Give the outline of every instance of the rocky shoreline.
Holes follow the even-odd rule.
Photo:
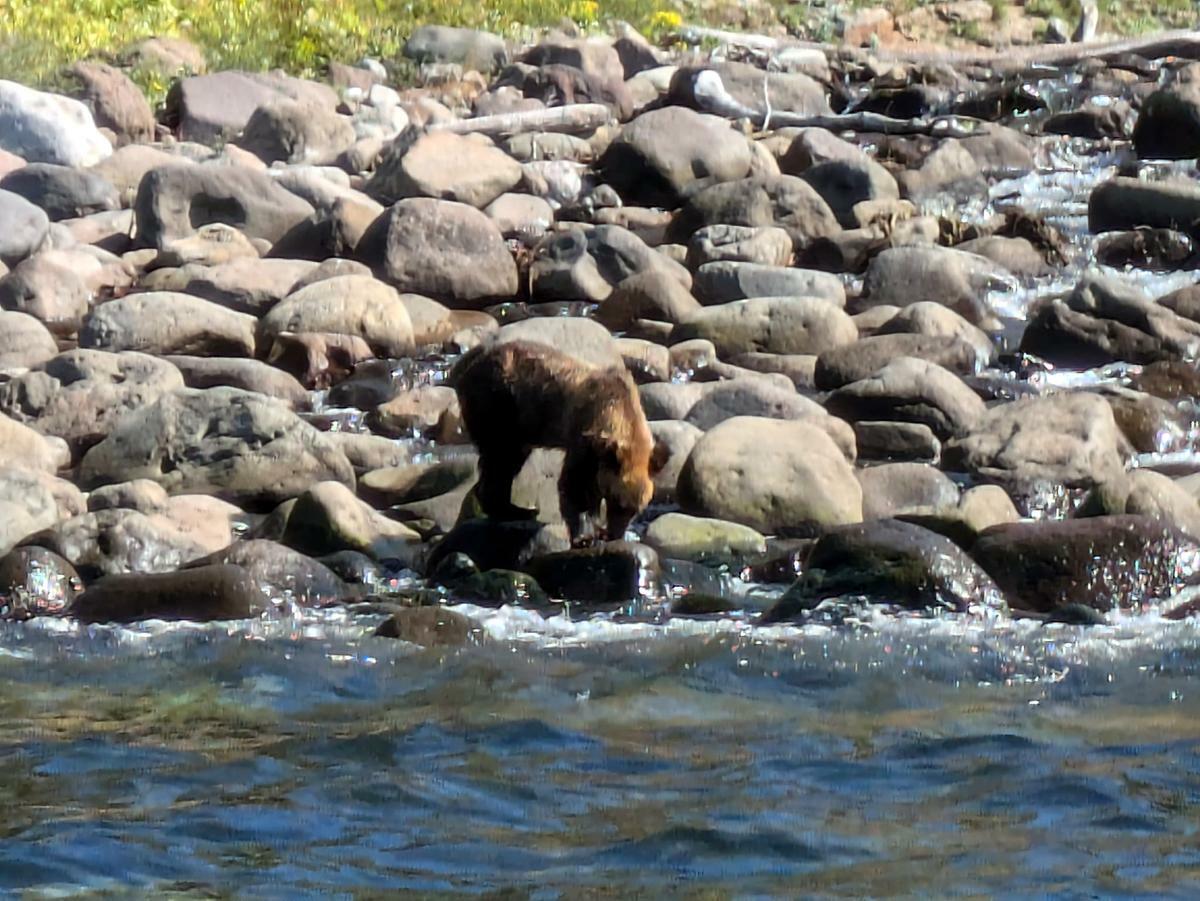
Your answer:
[[[421,87],[393,89],[379,64],[331,65],[327,84],[272,73],[220,72],[179,77],[158,117],[121,70],[90,61],[73,67],[75,99],[0,81],[0,618],[66,614],[85,622],[245,618],[299,604],[395,613],[381,632],[426,641],[467,630],[441,603],[525,604],[541,609],[842,622],[866,601],[908,610],[1094,622],[1113,609],[1190,615],[1176,593],[1200,580],[1200,461],[1195,452],[1200,286],[1152,297],[1136,274],[1193,271],[1200,193],[1193,162],[1200,153],[1200,65],[1124,54],[1013,69],[890,59],[832,48],[661,50],[626,28],[614,40],[553,34],[516,50],[493,35],[430,26],[415,33],[407,51],[422,67]],[[516,483],[513,502],[539,509],[538,522],[492,522],[472,515],[476,458],[445,373],[462,352],[483,342],[544,342],[588,365],[626,367],[634,376],[655,439],[670,449],[650,506],[623,541],[571,550],[557,507],[561,452],[535,451]],[[1066,154],[1107,174],[1089,194],[1086,235],[1073,234],[1040,198],[1002,191]],[[766,606],[747,603],[747,585],[776,585]],[[158,42],[199,70],[195,48]]]

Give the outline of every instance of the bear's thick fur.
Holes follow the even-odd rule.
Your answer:
[[[604,501],[608,539],[621,539],[631,520],[647,506],[653,494],[652,469],[657,462],[654,440],[647,423],[634,382],[624,368],[597,368],[540,343],[518,341],[477,347],[467,352],[452,369],[447,382],[456,389],[464,424],[480,455],[480,478],[476,493],[483,511],[492,519],[528,519],[534,512],[511,504],[512,483],[534,447],[562,448],[567,452],[559,484],[561,510],[574,545],[590,536]]]

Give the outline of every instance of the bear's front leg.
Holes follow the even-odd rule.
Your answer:
[[[502,448],[489,446],[486,450],[480,447],[480,475],[477,494],[483,511],[489,518],[500,521],[519,521],[535,519],[539,511],[514,505],[511,500],[512,484],[530,454],[530,448]]]

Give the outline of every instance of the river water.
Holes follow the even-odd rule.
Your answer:
[[[928,618],[874,614],[847,626],[755,627],[751,616],[647,621],[458,606],[482,627],[482,639],[460,646],[425,649],[372,635],[379,615],[311,611],[255,622],[115,628],[52,620],[0,624],[0,891],[33,897],[116,896],[236,897],[373,896],[403,889],[422,896],[467,892],[494,897],[764,897],[895,895],[1196,897],[1200,885],[1200,629],[1148,615],[1091,627],[959,617]],[[1082,155],[1060,141],[1041,149],[1041,172],[993,187],[993,194],[1051,214],[1081,253],[1067,273],[991,299],[1015,323],[1035,295],[1071,285],[1089,252],[1085,201],[1093,184],[1114,172],[1121,155]],[[1187,273],[1135,277],[1153,296],[1195,280]]]

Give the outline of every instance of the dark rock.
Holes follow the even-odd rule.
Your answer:
[[[837,528],[819,538],[807,557],[804,574],[763,618],[762,623],[778,622],[799,617],[815,609],[823,600],[861,595],[872,601],[915,610],[948,610],[961,613],[981,608],[1003,611],[1005,602],[992,578],[962,550],[944,536],[909,523],[885,519]]]
[[[639,599],[658,577],[659,567],[657,554],[647,545],[622,541],[613,541],[593,547],[574,549],[536,556],[529,561],[528,570],[549,596],[568,602],[599,605],[622,604]]]
[[[127,623],[150,619],[203,621],[243,619],[257,614],[263,608],[264,598],[258,586],[243,568],[230,565],[216,565],[170,573],[109,575],[94,582],[75,600],[67,613],[85,622],[110,622]]]
[[[1188,584],[1195,584],[1200,553],[1200,545],[1178,530],[1155,519],[1142,516],[1103,516],[1060,521],[1022,522],[993,527],[982,534],[972,550],[972,557],[995,579],[1014,609],[1047,612],[1063,606],[1077,604],[1105,612],[1115,608],[1140,611]]]
[[[64,74],[77,84],[72,94],[88,106],[97,126],[111,130],[117,137],[119,143],[145,143],[155,139],[155,118],[148,102],[138,86],[120,69],[94,61],[76,62]]]
[[[1090,196],[1088,209],[1089,227],[1092,232],[1119,231],[1149,227],[1171,229],[1192,233],[1200,216],[1200,186],[1190,179],[1177,178],[1155,182],[1126,177],[1117,177],[1096,187]]]
[[[465,616],[438,606],[403,608],[397,611],[380,625],[374,634],[379,637],[397,639],[426,647],[456,647],[477,639],[482,630]]]
[[[728,224],[757,227],[777,226],[789,232],[795,247],[803,247],[815,239],[836,235],[840,230],[836,217],[822,197],[804,180],[791,176],[768,175],[753,177],[711,186],[692,196],[676,216],[667,232],[669,242],[686,244],[695,232],[707,225]]]
[[[346,599],[352,592],[339,576],[325,564],[277,542],[259,539],[243,539],[220,551],[185,564],[181,571],[220,565],[233,565],[242,568],[274,604],[284,604],[291,601],[307,607],[318,607],[334,604]]]
[[[115,187],[104,178],[88,170],[46,163],[29,163],[0,179],[0,190],[8,191],[23,197],[43,210],[52,222],[84,216],[97,212],[119,209],[120,204]]]
[[[858,421],[853,424],[859,461],[907,461],[937,463],[941,454],[941,443],[928,426],[919,423],[868,421]]]
[[[1174,82],[1166,85],[1153,93],[1144,101],[1133,133],[1133,144],[1138,156],[1144,159],[1190,159],[1200,156],[1200,68],[1189,66],[1179,72]]]
[[[465,554],[481,572],[496,569],[519,570],[526,568],[533,557],[565,550],[570,546],[565,532],[535,521],[519,521],[503,522],[484,519],[468,519],[455,526],[441,541],[434,545],[425,563],[425,572],[433,572],[446,559],[456,554]]]

